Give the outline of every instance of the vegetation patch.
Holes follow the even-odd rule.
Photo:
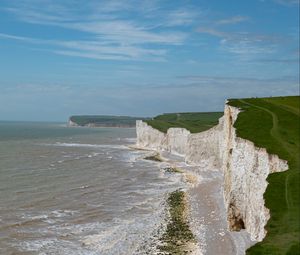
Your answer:
[[[182,173],[184,172],[180,169],[175,167],[167,167],[163,168],[164,171],[168,173]]]
[[[263,241],[255,245],[247,250],[247,255],[259,254],[263,255],[300,254],[300,188],[300,132],[300,96],[292,96],[290,97],[260,98],[244,99],[235,99],[229,100],[229,105],[240,108],[242,111],[234,125],[237,131],[237,136],[253,141],[257,147],[265,147],[270,154],[277,154],[279,158],[287,160],[289,167],[288,171],[270,174],[267,179],[269,184],[264,195],[266,207],[270,209],[270,213],[271,217],[266,226],[267,234]]]
[[[163,161],[159,154],[154,154],[156,155],[147,156],[143,159],[148,160],[150,160],[158,162],[162,162]]]
[[[166,133],[169,128],[175,127],[184,128],[188,130],[192,133],[202,132],[218,124],[218,119],[223,116],[223,112],[207,112],[199,113],[193,112],[195,113],[173,113],[165,114],[157,116],[150,120],[144,120],[147,124],[160,131]]]
[[[171,193],[170,192],[167,202],[169,210],[170,217],[169,221],[167,225],[166,231],[163,235],[160,240],[162,244],[157,248],[164,254],[177,255],[188,254],[192,252],[191,247],[195,242],[195,238],[189,227],[189,224],[187,218],[186,193],[180,190],[177,190]]]

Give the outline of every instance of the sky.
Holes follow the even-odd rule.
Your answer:
[[[153,116],[167,112],[189,112],[222,111],[227,98],[235,98],[290,95],[299,94],[299,0],[117,0],[0,0],[0,120],[59,121],[66,121],[70,115],[83,114],[96,114],[142,116]]]

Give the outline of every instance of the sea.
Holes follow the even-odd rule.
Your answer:
[[[157,244],[155,238],[162,227],[164,223],[166,211],[166,198],[168,193],[181,187],[182,183],[179,176],[163,172],[161,163],[154,162],[143,159],[148,152],[131,149],[130,145],[135,143],[136,132],[134,128],[100,128],[68,127],[62,123],[14,122],[0,122],[0,254],[7,255],[46,255],[51,254],[60,255],[88,255],[149,254],[149,249]]]

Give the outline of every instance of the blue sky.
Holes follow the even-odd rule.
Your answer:
[[[204,111],[218,111],[223,110],[225,98],[263,96],[290,95],[299,93],[299,0],[232,0],[228,1],[212,0],[106,0],[0,0],[0,120],[36,120],[63,121],[73,114],[103,114],[145,116],[151,116],[165,112]]]

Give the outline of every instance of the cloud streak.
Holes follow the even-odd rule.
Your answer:
[[[240,60],[250,60],[257,57],[261,57],[261,55],[269,55],[275,53],[280,46],[278,45],[288,40],[278,36],[263,34],[256,34],[245,32],[226,32],[216,28],[212,27],[200,27],[196,32],[209,35],[213,37],[219,38],[219,46],[222,51],[227,52],[239,57]]]
[[[97,41],[69,41],[47,40],[38,39],[34,38],[24,37],[0,33],[0,38],[20,41],[41,46],[51,46],[52,49],[47,48],[47,51],[50,51],[56,54],[70,56],[88,58],[94,59],[111,60],[136,60],[163,61],[167,53],[166,49],[146,49],[142,47],[122,45],[111,46],[111,45]]]
[[[71,8],[70,2],[66,1],[64,5],[59,2],[45,0],[43,8],[38,5],[33,4],[32,1],[20,0],[20,4],[10,7],[3,8],[8,12],[14,15],[20,20],[26,23],[58,27],[83,33],[90,39],[84,41],[64,40],[48,41],[38,38],[32,38],[15,35],[4,34],[0,35],[2,38],[23,41],[31,43],[49,44],[55,46],[66,47],[63,49],[55,49],[51,51],[57,54],[99,59],[122,60],[163,61],[166,59],[168,53],[164,46],[173,47],[182,45],[188,37],[187,33],[174,29],[169,29],[169,27],[186,25],[192,22],[193,15],[187,10],[183,11],[176,10],[170,13],[166,21],[164,21],[163,28],[158,30],[154,27],[146,22],[138,24],[135,19],[130,19],[126,16],[127,12],[138,12],[141,8],[135,8],[137,1],[105,1],[100,4],[96,1],[92,1],[88,4],[82,6],[88,6],[88,12],[84,14],[79,14]],[[162,25],[159,20],[158,26]]]
[[[236,16],[235,16],[225,19],[219,20],[215,23],[218,25],[223,25],[236,24],[250,20],[249,19],[249,17],[238,15]]]
[[[276,3],[287,6],[295,6],[299,5],[300,1],[300,0],[274,0]]]

